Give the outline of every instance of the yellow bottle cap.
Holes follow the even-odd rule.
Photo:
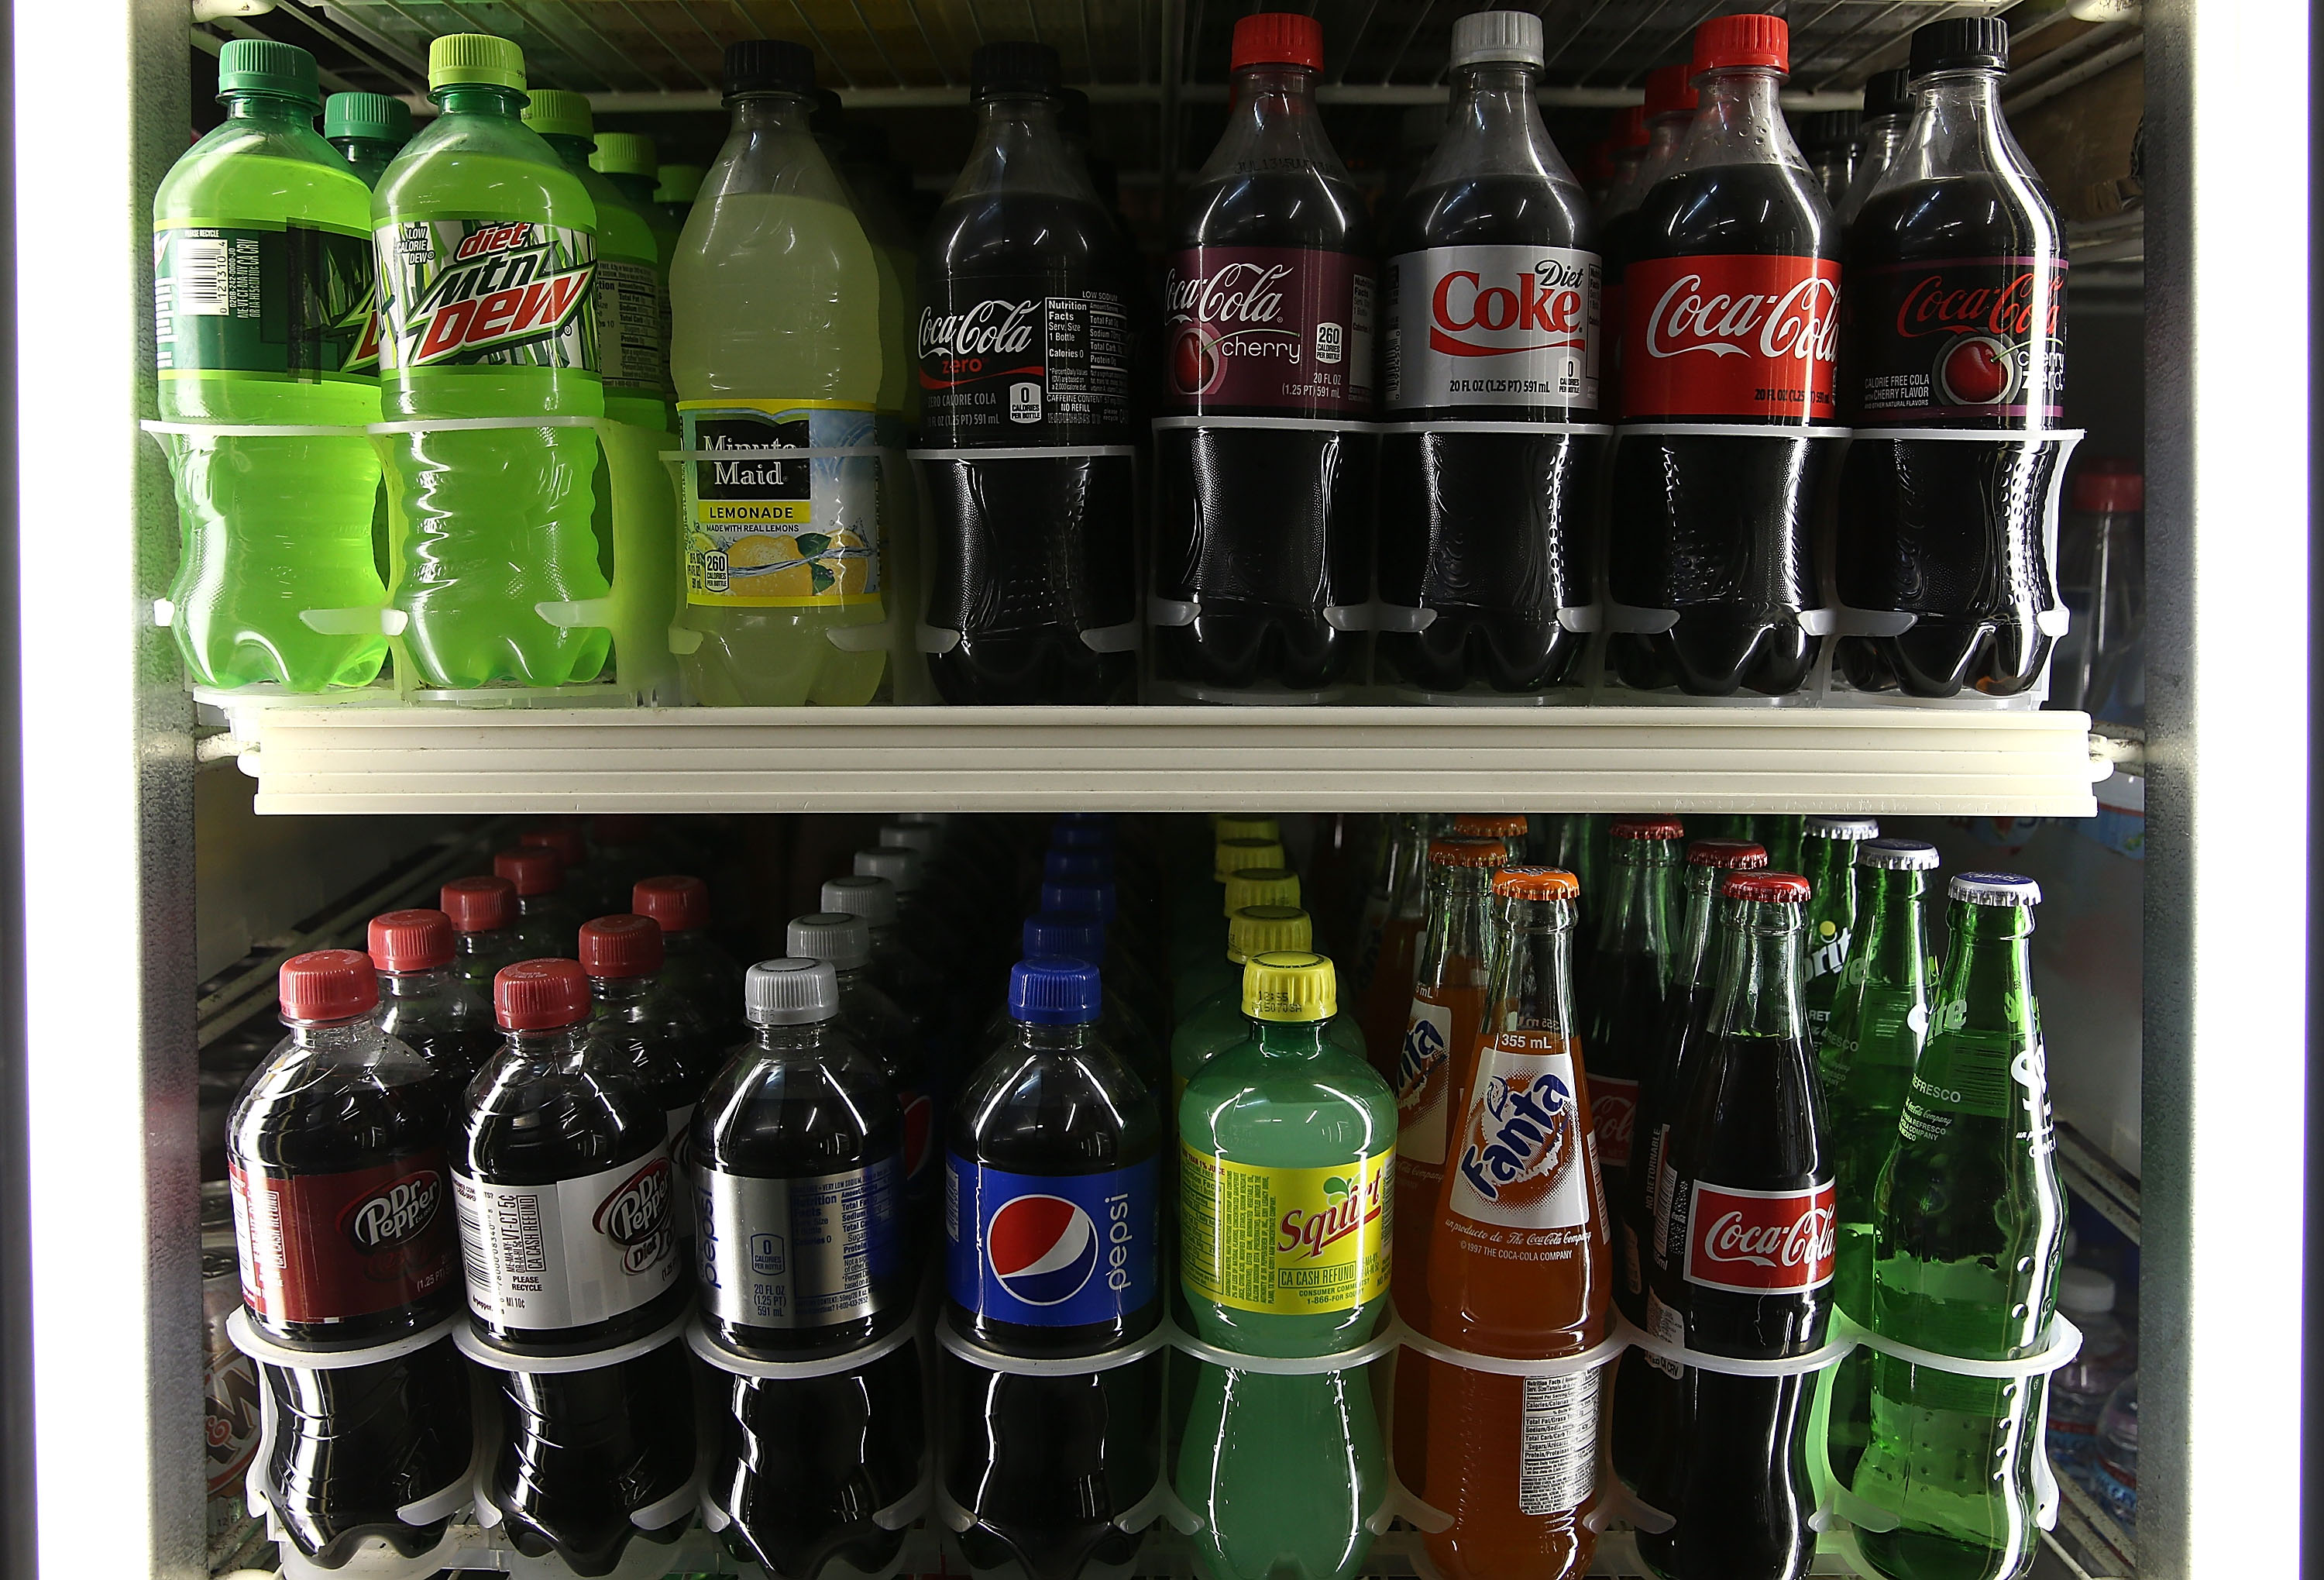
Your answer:
[[[1452,832],[1456,837],[1516,838],[1524,836],[1528,833],[1529,818],[1524,814],[1462,814],[1454,817]]]
[[[1238,966],[1246,965],[1252,956],[1264,955],[1312,953],[1312,921],[1308,913],[1294,905],[1260,904],[1238,909],[1229,920],[1228,958]]]
[[[1331,1020],[1337,1012],[1336,975],[1330,958],[1310,952],[1264,953],[1250,958],[1245,966],[1242,997],[1243,1012],[1253,1019],[1280,1022],[1304,1022]]]
[[[1214,837],[1220,840],[1254,838],[1280,842],[1279,821],[1274,817],[1249,814],[1220,814],[1214,819]]]
[[[1271,838],[1244,837],[1222,838],[1215,845],[1213,881],[1223,882],[1231,873],[1253,868],[1282,868],[1287,864],[1284,849],[1278,841]]]
[[[1225,879],[1222,914],[1231,919],[1240,910],[1254,905],[1297,906],[1302,902],[1299,881],[1296,872],[1286,867],[1257,867],[1230,873]]]
[[[437,37],[430,44],[428,63],[429,90],[462,84],[487,84],[523,91],[527,85],[521,48],[512,41],[489,34],[458,33]]]

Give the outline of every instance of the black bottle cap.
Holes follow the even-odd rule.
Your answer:
[[[1978,69],[2007,70],[2010,38],[2006,23],[1998,17],[1950,18],[1916,28],[1910,42],[1909,71],[1915,78],[1938,70]]]
[[[814,106],[810,113],[810,131],[817,135],[835,136],[843,134],[844,107],[839,95],[835,90],[817,88],[813,92]]]
[[[804,45],[783,40],[752,39],[728,45],[724,59],[724,94],[729,98],[752,93],[779,92],[808,97],[815,93],[815,62],[812,51]]]
[[[1867,82],[1863,114],[1867,118],[1910,115],[1912,108],[1910,84],[1911,72],[1903,67],[1876,74]]]
[[[998,41],[980,46],[971,57],[972,96],[978,98],[1004,94],[1054,94],[1060,84],[1061,68],[1057,52],[1047,45],[1019,41]]]
[[[1053,92],[1058,106],[1057,113],[1060,130],[1064,135],[1086,138],[1090,131],[1090,102],[1088,95],[1081,89],[1071,88],[1059,88]]]
[[[1860,113],[1853,110],[1839,110],[1799,114],[1791,119],[1795,142],[1804,151],[1849,148],[1853,144],[1861,117]]]

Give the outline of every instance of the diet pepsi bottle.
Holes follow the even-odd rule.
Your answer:
[[[1534,692],[1567,681],[1585,644],[1592,584],[1587,520],[1598,437],[1574,431],[1599,406],[1600,264],[1581,189],[1545,129],[1534,90],[1544,62],[1542,21],[1528,12],[1490,11],[1456,21],[1451,58],[1455,81],[1451,119],[1434,153],[1384,230],[1382,398],[1389,420],[1380,441],[1377,657],[1390,675],[1423,693]]]
[[[1157,1181],[1163,1126],[1154,1096],[1124,1061],[1094,1033],[1102,1005],[1099,970],[1084,962],[1036,957],[1010,970],[1008,1025],[961,1093],[948,1132],[945,1206],[947,1317],[961,1336],[996,1354],[1047,1360],[1096,1355],[1137,1341],[1161,1319]],[[1071,1580],[1095,1570],[1126,1574],[1141,1538],[1114,1522],[1153,1492],[1162,1471],[1157,1428],[1162,1357],[1158,1353],[1110,1371],[1037,1377],[986,1369],[948,1353],[944,1361],[944,1475],[948,1497],[969,1519],[959,1544],[979,1575],[1019,1569],[1030,1580]]]

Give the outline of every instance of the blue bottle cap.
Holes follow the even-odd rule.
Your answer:
[[[1059,882],[1052,880],[1044,882],[1040,894],[1041,909],[1049,911],[1074,911],[1094,913],[1111,924],[1116,915],[1117,897],[1112,882],[1084,880]]]
[[[1022,949],[1026,958],[1054,957],[1095,964],[1102,962],[1105,950],[1105,933],[1102,919],[1092,913],[1043,912],[1028,918],[1022,926]]]
[[[1010,1017],[1019,1022],[1038,1025],[1066,1025],[1093,1023],[1100,1018],[1103,996],[1099,968],[1084,961],[1039,956],[1019,962],[1010,970],[1009,1001]]]
[[[1111,882],[1113,875],[1113,860],[1110,852],[1102,850],[1051,848],[1044,857],[1044,877],[1047,882],[1067,884]]]

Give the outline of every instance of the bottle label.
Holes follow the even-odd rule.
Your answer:
[[[1441,1169],[1446,1154],[1448,1063],[1454,1022],[1452,1007],[1434,1002],[1424,991],[1416,994],[1411,1005],[1397,1067],[1398,1161]]]
[[[1600,261],[1596,254],[1560,248],[1490,245],[1432,248],[1390,258],[1384,272],[1383,405],[1391,411],[1452,407],[1591,409],[1599,402]]]
[[[764,1178],[704,1168],[695,1172],[698,1230],[698,1273],[702,1303],[712,1315],[731,1324],[773,1328],[805,1328],[861,1321],[881,1314],[882,1295],[892,1289],[903,1254],[899,1161],[890,1154],[862,1169],[800,1178]]]
[[[1621,1076],[1589,1076],[1591,1105],[1593,1125],[1602,1161],[1607,1168],[1628,1169],[1632,1156],[1638,1088],[1637,1081]]]
[[[1826,1285],[1833,1276],[1836,1251],[1836,1191],[1829,1179],[1802,1190],[1760,1191],[1734,1188],[1695,1180],[1689,1197],[1684,1278],[1692,1285],[1757,1296],[1805,1291]]]
[[[1934,424],[2018,429],[2045,426],[2063,419],[2063,259],[1995,257],[1886,265],[1850,271],[1849,282],[1855,415],[1865,423],[1907,426]]]
[[[1130,327],[1123,297],[1102,290],[1050,295],[1046,277],[983,277],[939,280],[917,324],[918,375],[923,394],[923,432],[931,446],[1016,446],[1125,444],[1130,441]]]
[[[1287,415],[1360,418],[1371,409],[1374,276],[1368,261],[1348,254],[1296,248],[1194,247],[1175,254],[1166,273],[1164,335],[1167,404],[1176,413],[1222,408],[1256,408]]]
[[[1683,417],[1827,423],[1835,417],[1840,268],[1833,259],[1768,254],[1706,254],[1633,261],[1626,272],[1623,291],[1627,316],[1622,358],[1622,413],[1627,420]]]
[[[399,221],[377,226],[374,233],[383,319],[379,352],[383,372],[458,366],[567,368],[593,373],[600,367],[594,236],[586,231],[528,221],[444,219]]]
[[[221,372],[270,374],[298,383],[364,378],[357,352],[370,321],[373,295],[373,251],[367,236],[294,225],[271,226],[254,222],[235,226],[172,225],[155,233],[156,367],[161,378]]]
[[[814,402],[728,399],[678,402],[683,448],[690,452],[738,451],[734,457],[683,462],[686,601],[696,605],[823,608],[877,606],[881,594],[882,504],[881,466],[872,408]],[[792,460],[763,452],[790,448],[822,452]]]
[[[455,1275],[453,1224],[445,1198],[447,1166],[440,1150],[401,1156],[366,1169],[324,1174],[285,1174],[240,1158],[230,1162],[231,1198],[244,1301],[255,1315],[277,1322],[326,1324],[404,1307],[438,1293]]]
[[[1590,1158],[1582,1142],[1577,1076],[1569,1041],[1555,1033],[1517,1030],[1500,1032],[1482,1048],[1462,1126],[1451,1206],[1458,1217],[1478,1224],[1536,1230],[1564,1230],[1568,1234],[1488,1238],[1520,1260],[1544,1260],[1552,1248],[1579,1243],[1591,1238],[1592,1187]]]
[[[945,1215],[948,1246],[947,1289],[954,1302],[980,1317],[1001,1322],[1058,1327],[1120,1322],[1153,1301],[1157,1293],[1158,1234],[1156,1158],[1103,1172],[1063,1176],[1018,1174],[974,1163],[947,1152]]]
[[[1270,1169],[1231,1161],[1182,1142],[1180,1185],[1181,1274],[1190,1297],[1244,1310],[1289,1316],[1320,1315],[1353,1309],[1385,1295],[1389,1286],[1393,1147],[1336,1167]]]
[[[595,306],[598,320],[602,377],[606,393],[665,398],[671,393],[667,352],[668,306],[664,290],[654,268],[650,264],[607,257],[597,260]]]
[[[1666,1344],[1682,1348],[1686,1346],[1685,1321],[1683,1313],[1665,1304],[1650,1289],[1647,1296],[1647,1331]],[[1648,1353],[1646,1363],[1674,1381],[1682,1378],[1685,1369],[1679,1363]]]
[[[466,1272],[468,1305],[478,1318],[495,1326],[539,1331],[583,1326],[622,1315],[659,1297],[679,1277],[675,1175],[665,1145],[657,1145],[650,1154],[590,1176],[540,1185],[503,1185],[454,1172],[452,1179]]]
[[[1523,1379],[1518,1470],[1519,1514],[1534,1518],[1576,1510],[1594,1493],[1602,1368],[1584,1372],[1552,1376],[1528,1376]]]

